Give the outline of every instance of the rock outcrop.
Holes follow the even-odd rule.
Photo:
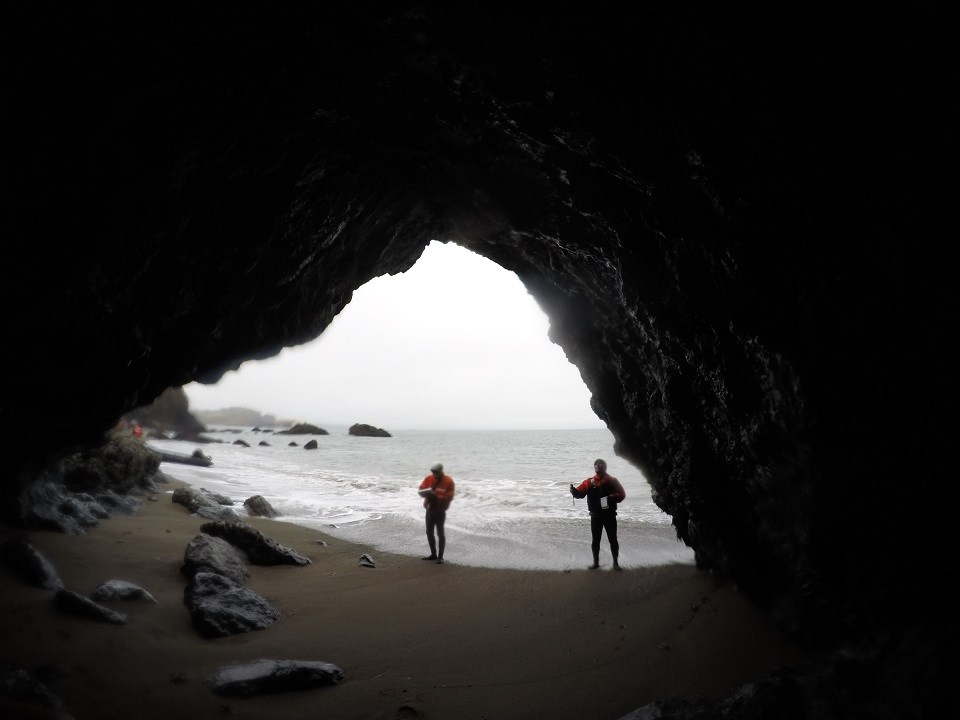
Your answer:
[[[207,428],[189,411],[189,400],[182,387],[172,387],[166,389],[151,403],[124,414],[121,419],[128,424],[138,424],[149,433],[162,437],[200,443],[216,442],[205,435]]]
[[[245,697],[263,693],[273,693],[302,690],[339,683],[343,677],[343,671],[335,664],[319,661],[261,659],[242,665],[233,665],[220,668],[209,681],[212,688],[217,694]]]
[[[328,435],[329,431],[309,423],[297,423],[288,429],[275,431],[277,435],[299,435],[303,434],[312,435]]]
[[[190,486],[182,486],[175,489],[171,498],[172,502],[186,507],[191,513],[203,518],[216,521],[227,521],[240,523],[244,522],[244,517],[231,507],[220,502],[215,495],[201,489],[197,489]]]
[[[225,576],[214,572],[198,571],[192,575],[184,591],[184,602],[188,607],[194,628],[203,636],[214,638],[266,629],[280,618],[280,613],[267,599],[253,590]]]
[[[255,495],[246,499],[243,504],[250,515],[270,518],[274,518],[280,515],[266,499],[261,495]]]
[[[244,523],[222,521],[203,523],[200,528],[201,532],[212,536],[221,538],[245,552],[250,562],[259,565],[276,565],[287,564],[299,566],[310,564],[311,560],[291,548],[281,545],[258,530]]]
[[[940,247],[955,232],[948,175],[955,132],[943,90],[954,85],[952,25],[935,5],[894,12],[797,11],[786,20],[723,3],[697,8],[663,1],[590,5],[578,13],[457,3],[197,5],[188,20],[142,2],[110,17],[83,7],[59,12],[20,2],[5,16],[11,56],[31,59],[28,71],[13,73],[5,100],[8,133],[26,153],[7,162],[8,241],[18,252],[0,271],[8,386],[3,392],[0,432],[7,441],[3,490],[12,501],[79,447],[94,447],[120,417],[191,381],[215,383],[231,370],[318,337],[367,280],[409,270],[430,240],[455,242],[515,272],[550,319],[550,335],[580,371],[595,411],[614,434],[616,453],[639,467],[701,569],[732,581],[797,641],[835,654],[824,681],[793,684],[814,696],[809,704],[784,691],[781,706],[804,718],[836,701],[847,717],[928,717],[949,698],[958,621],[943,594],[957,582],[951,523],[941,518],[956,479],[956,278]],[[776,705],[776,690],[764,684],[764,701]]]
[[[392,437],[391,433],[385,430],[368,424],[356,423],[349,427],[348,434],[352,436],[377,437]]]
[[[184,560],[179,571],[190,578],[198,572],[208,572],[223,575],[237,584],[244,584],[249,576],[248,560],[245,552],[229,543],[224,539],[204,533],[200,533],[189,542],[184,552]]]

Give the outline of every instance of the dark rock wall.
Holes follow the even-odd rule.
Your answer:
[[[944,94],[951,58],[936,11],[850,16],[806,7],[791,18],[721,9],[695,11],[659,3],[595,5],[575,13],[515,9],[503,14],[484,4],[347,5],[203,3],[186,11],[107,4],[42,13],[26,5],[10,12],[16,36],[9,110],[20,155],[11,167],[15,261],[3,265],[8,371],[13,378],[0,407],[17,487],[47,459],[98,436],[124,413],[192,380],[215,382],[227,370],[317,337],[368,278],[411,268],[430,239],[455,241],[517,273],[551,318],[551,336],[578,367],[622,454],[641,468],[702,568],[732,579],[802,641],[831,645],[904,622],[935,628],[947,615],[939,588],[956,574],[935,552],[950,540],[937,497],[956,479],[955,352],[949,342],[957,304],[951,269],[944,257],[947,155],[956,148]]]

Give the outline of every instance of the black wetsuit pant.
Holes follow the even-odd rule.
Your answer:
[[[446,512],[431,509],[427,509],[425,515],[426,532],[431,556],[436,556],[442,560],[445,548],[445,536],[444,527]],[[439,543],[439,549],[435,543],[434,532],[436,532],[436,539]]]
[[[592,542],[591,547],[593,556],[594,564],[599,564],[599,554],[602,534],[605,529],[610,546],[612,556],[614,563],[618,563],[619,546],[617,535],[617,529],[616,512],[608,510],[595,513],[590,515]]]

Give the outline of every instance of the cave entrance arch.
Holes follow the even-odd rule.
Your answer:
[[[404,273],[378,276],[356,290],[350,302],[317,339],[303,345],[284,349],[275,359],[245,363],[214,386],[192,383],[186,387],[194,411],[246,406],[288,420],[338,426],[363,422],[389,429],[419,428],[434,429],[597,429],[606,427],[590,408],[590,393],[574,365],[548,337],[549,320],[514,274],[456,243],[431,242],[415,265]]]

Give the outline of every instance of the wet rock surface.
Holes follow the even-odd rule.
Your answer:
[[[271,603],[258,593],[220,574],[202,571],[193,574],[184,591],[184,601],[189,610],[193,625],[202,636],[213,638],[265,629],[279,619],[280,613]]]
[[[244,551],[252,564],[263,565],[272,565],[287,564],[301,566],[310,564],[310,559],[298,552],[285,546],[281,545],[258,530],[244,523],[228,522],[221,522],[204,523],[200,528],[201,532],[210,535],[221,538]]]
[[[209,681],[214,691],[223,695],[232,695],[244,697],[262,693],[274,693],[308,689],[337,684],[344,678],[342,669],[331,663],[319,661],[261,659],[244,665],[223,666]]]
[[[113,579],[102,582],[89,597],[96,602],[101,602],[115,600],[140,600],[158,604],[157,600],[145,589],[131,582],[119,579]]]
[[[392,437],[391,433],[383,429],[367,424],[357,423],[350,426],[348,430],[348,434],[353,436],[372,437]]]
[[[245,522],[244,517],[231,507],[232,501],[227,498],[208,491],[187,486],[182,486],[175,489],[171,497],[172,502],[182,505],[199,517],[209,520],[219,520],[240,523]]]
[[[214,572],[225,576],[237,583],[244,583],[249,576],[249,571],[246,553],[223,539],[206,533],[201,533],[189,542],[184,553],[184,561],[180,569],[181,573],[189,577],[199,572]]]
[[[243,504],[247,509],[250,515],[270,518],[274,518],[280,515],[266,499],[260,495],[256,495],[246,499]]]

